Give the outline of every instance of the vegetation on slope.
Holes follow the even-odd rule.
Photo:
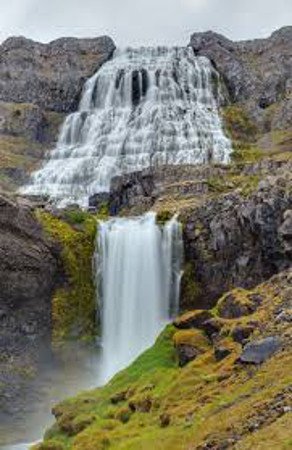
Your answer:
[[[213,318],[205,322],[218,330],[210,336],[209,328],[198,319],[203,314],[196,312],[196,330],[190,324],[190,315],[176,321],[176,327],[185,328],[177,331],[174,326],[168,326],[157,340],[154,346],[137,359],[129,368],[120,373],[106,386],[80,395],[57,406],[54,410],[57,422],[47,433],[44,442],[35,448],[39,450],[101,450],[105,449],[122,450],[146,450],[154,448],[165,450],[203,449],[288,449],[292,447],[291,434],[292,417],[291,412],[292,354],[289,345],[291,338],[291,329],[287,315],[291,314],[291,274],[283,273],[251,291],[235,290],[221,298],[216,308],[209,313]],[[252,341],[264,336],[278,336],[281,340],[281,349],[261,365],[246,365],[238,361],[245,341],[240,343],[236,331],[240,328],[249,330],[248,339]],[[181,368],[178,363],[179,346],[188,346],[200,350],[193,353],[192,360]],[[220,358],[217,349],[221,349]]]

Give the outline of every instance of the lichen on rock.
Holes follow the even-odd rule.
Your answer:
[[[36,215],[48,235],[60,245],[62,263],[64,270],[64,277],[53,296],[52,305],[52,326],[53,338],[56,342],[71,338],[85,339],[94,337],[97,333],[96,312],[96,296],[92,268],[92,262],[95,246],[96,232],[97,222],[95,217],[91,215],[78,210],[65,212],[66,221],[47,212],[39,210]]]

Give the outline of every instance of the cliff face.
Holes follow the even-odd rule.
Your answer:
[[[40,340],[50,338],[51,316],[51,297],[59,277],[59,248],[51,241],[46,238],[34,214],[33,210],[27,203],[14,201],[6,196],[0,195],[0,355],[0,393],[1,401],[0,422],[4,424],[4,420],[7,414],[15,412],[16,404],[22,403],[21,388],[25,379],[34,369],[34,365],[40,354],[39,346]]]
[[[181,307],[186,308],[210,306],[218,296],[235,286],[249,288],[290,266],[291,259],[291,208],[291,163],[288,156],[284,154],[254,163],[239,164],[228,167],[211,166],[203,167],[182,166],[158,168],[118,177],[113,180],[111,193],[108,199],[111,212],[115,214],[138,214],[151,208],[158,212],[158,221],[178,213],[183,224],[186,266],[182,284]],[[101,204],[105,199],[101,195]]]
[[[247,110],[262,130],[267,131],[271,129],[281,129],[291,125],[292,119],[292,53],[291,49],[292,33],[292,27],[285,27],[276,31],[269,38],[248,41],[234,42],[219,34],[213,32],[199,33],[193,33],[190,43],[196,54],[208,57],[213,63],[225,81],[231,102],[244,104]]]
[[[30,103],[37,105],[43,109],[67,113],[76,110],[80,94],[86,79],[92,75],[112,54],[115,48],[113,41],[107,36],[93,39],[81,39],[69,38],[59,39],[48,44],[43,44],[23,38],[10,38],[3,43],[0,48],[0,99],[5,102]]]
[[[55,145],[59,129],[66,113],[76,110],[84,83],[102,64],[110,58],[115,48],[113,41],[107,37],[101,37],[93,39],[82,39],[68,38],[60,39],[48,44],[43,44],[20,37],[7,39],[0,47],[0,187],[11,191],[27,181],[30,172],[38,166],[46,151]]]

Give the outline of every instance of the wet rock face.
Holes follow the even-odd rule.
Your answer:
[[[260,125],[263,118],[264,110],[273,104],[280,102],[281,104],[274,121],[273,126],[277,128],[284,128],[289,125],[289,117],[291,117],[291,101],[288,97],[292,87],[292,55],[291,51],[292,27],[285,27],[272,34],[269,38],[238,42],[234,42],[221,35],[210,31],[205,33],[193,33],[190,43],[196,54],[208,57],[220,73],[228,89],[231,102],[238,102],[246,104],[250,103],[248,108],[253,116]]]
[[[8,414],[17,414],[23,402],[23,394],[27,381],[21,367],[33,371],[42,352],[47,350],[49,346],[51,314],[51,299],[52,293],[61,273],[58,261],[59,249],[52,243],[46,239],[29,205],[24,203],[20,204],[0,194],[0,350],[1,358],[0,371],[1,401],[0,422],[3,423]]]
[[[85,80],[92,75],[104,62],[110,58],[115,48],[113,41],[108,37],[104,36],[99,38],[91,39],[61,38],[48,44],[43,44],[21,37],[8,38],[0,47],[0,100],[7,102],[24,103],[32,103],[46,109],[61,112],[71,112],[77,108],[80,94]]]

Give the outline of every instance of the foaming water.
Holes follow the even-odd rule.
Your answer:
[[[220,81],[217,73],[207,58],[195,56],[191,48],[159,48],[148,48],[117,50],[112,60],[108,61],[85,85],[78,112],[69,115],[63,124],[56,149],[51,152],[44,166],[33,175],[31,184],[23,189],[24,194],[46,194],[60,203],[76,202],[85,207],[91,194],[109,191],[112,176],[139,170],[151,166],[170,164],[194,164],[207,163],[211,161],[228,163],[232,145],[223,132],[217,106],[217,101],[220,94]]]
[[[128,365],[141,353],[153,344],[157,336],[163,327],[178,310],[179,288],[181,274],[182,250],[181,228],[175,217],[160,228],[156,223],[155,213],[149,213],[139,218],[119,219],[114,219],[100,224],[98,247],[98,276],[101,282],[102,318],[102,351],[101,376],[103,383],[111,378],[114,374]]]

